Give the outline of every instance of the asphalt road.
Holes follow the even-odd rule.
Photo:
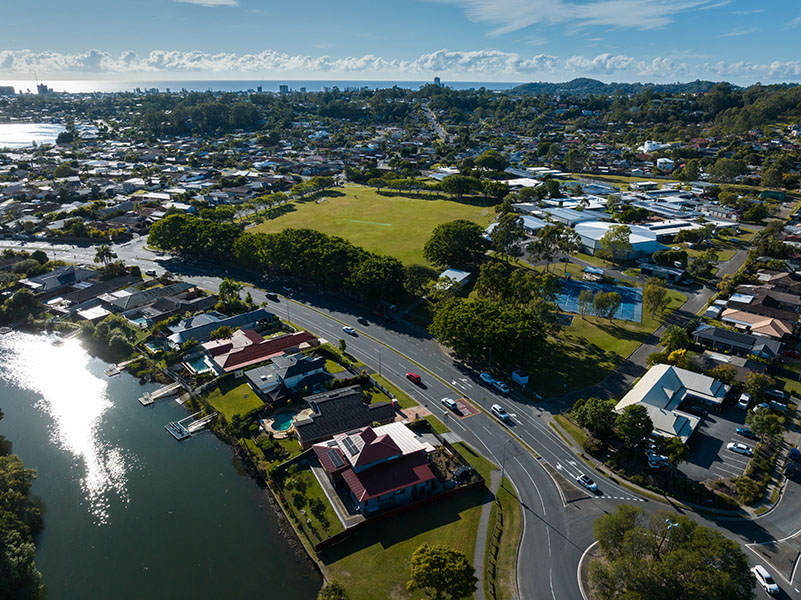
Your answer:
[[[519,551],[517,575],[521,599],[580,599],[576,570],[581,554],[593,541],[592,524],[597,517],[613,510],[618,503],[634,503],[650,510],[664,509],[668,506],[642,497],[589,470],[550,427],[549,401],[535,407],[498,394],[478,382],[477,374],[454,362],[434,340],[417,328],[398,321],[388,322],[372,315],[369,310],[347,300],[312,288],[294,289],[290,298],[282,297],[279,302],[266,302],[273,312],[333,342],[346,337],[349,352],[375,370],[381,373],[442,419],[444,410],[440,402],[443,396],[465,395],[486,411],[496,401],[513,414],[514,425],[504,425],[484,412],[462,419],[448,417],[448,426],[473,448],[505,467],[507,485],[514,485],[520,499],[524,518],[524,531]],[[801,531],[801,486],[791,480],[778,507],[754,520],[719,518],[714,520],[692,513],[688,515],[718,529],[744,545],[785,538]],[[113,247],[121,259],[145,269],[156,268],[160,273],[166,268],[207,289],[216,290],[223,274],[248,282],[249,274],[215,265],[193,264],[145,250],[143,238]],[[543,462],[572,480],[585,471],[598,482],[601,493],[566,505]],[[92,263],[95,249],[40,243],[24,244],[27,249],[43,248],[57,258]],[[801,598],[801,594],[770,567],[788,597]],[[284,281],[259,282],[259,287],[285,295]],[[412,384],[404,376],[410,370],[422,375],[421,385]],[[250,289],[256,303],[266,301],[263,290]],[[355,328],[357,336],[347,336],[342,330],[344,324]],[[367,317],[371,324],[365,327],[356,321],[359,316]],[[0,248],[22,246],[16,242],[0,242]],[[755,565],[759,561],[756,553],[745,551]],[[520,439],[537,454],[520,444]]]

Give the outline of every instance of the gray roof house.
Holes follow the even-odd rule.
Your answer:
[[[782,343],[778,340],[766,337],[737,332],[701,323],[692,334],[693,339],[698,343],[703,343],[717,350],[725,350],[748,355],[752,354],[772,361],[780,355]]]
[[[168,286],[150,288],[146,290],[140,290],[134,287],[123,290],[119,292],[104,295],[100,298],[107,302],[112,310],[116,312],[124,312],[148,305],[153,303],[160,298],[177,294],[193,288],[193,284],[182,282],[166,285]]]
[[[315,357],[298,353],[288,356],[284,355],[274,357],[271,363],[246,371],[245,374],[251,386],[262,396],[268,396],[282,387],[288,390],[298,387],[302,382],[305,387],[315,383],[319,383],[330,378],[325,369],[326,362],[324,357]],[[314,383],[310,380],[314,378]]]
[[[176,324],[169,327],[171,334],[167,338],[171,345],[177,346],[188,340],[193,339],[199,342],[207,341],[212,332],[224,326],[232,328],[251,328],[261,322],[268,322],[275,319],[275,315],[262,308],[233,316],[227,316],[221,313],[214,311],[185,319]]]
[[[27,287],[34,293],[50,294],[98,275],[97,271],[79,266],[69,265],[70,266],[59,267],[47,273],[38,276],[19,280],[19,283]]]
[[[646,373],[627,393],[616,405],[615,410],[619,412],[628,406],[638,404],[645,407],[653,423],[653,435],[664,437],[679,437],[685,444],[701,420],[699,417],[680,410],[680,405],[687,400],[694,402],[717,406],[721,405],[731,387],[710,377],[684,369],[660,363],[650,368]]]
[[[375,422],[387,422],[394,418],[394,408],[390,402],[384,402],[365,404],[361,388],[357,385],[347,387],[310,396],[304,398],[313,412],[307,417],[295,419],[294,426],[302,447],[306,448],[318,441],[329,439],[336,434],[343,433],[371,425]]]

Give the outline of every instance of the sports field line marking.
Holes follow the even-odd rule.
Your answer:
[[[394,225],[392,224],[384,223],[367,221],[363,220],[349,219],[349,222],[365,224],[375,225],[387,227],[391,227]]]

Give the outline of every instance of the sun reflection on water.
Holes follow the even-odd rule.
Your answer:
[[[0,335],[0,378],[41,396],[36,407],[52,416],[54,424],[50,437],[53,442],[73,455],[84,468],[80,481],[90,513],[101,523],[108,523],[110,502],[114,495],[127,504],[127,461],[121,450],[102,439],[99,431],[104,413],[112,407],[107,390],[107,382],[93,375],[88,369],[90,357],[76,339],[67,340],[61,346],[54,346],[48,337],[16,333]]]

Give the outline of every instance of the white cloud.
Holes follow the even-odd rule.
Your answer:
[[[439,75],[478,80],[561,80],[579,76],[599,77],[606,80],[631,81],[673,81],[700,78],[720,79],[725,78],[738,82],[797,80],[801,74],[801,61],[775,61],[770,63],[736,62],[699,62],[687,63],[690,57],[656,57],[645,59],[620,54],[604,53],[593,56],[578,55],[563,57],[546,54],[526,55],[496,50],[455,51],[444,49],[425,54],[411,60],[389,59],[374,55],[334,58],[330,56],[292,55],[271,50],[248,54],[222,53],[215,54],[199,51],[154,50],[143,56],[129,50],[116,56],[99,49],[76,53],[35,52],[28,50],[0,50],[0,74],[28,74],[36,70],[41,76],[51,77],[66,74],[92,75],[181,74],[231,75],[254,74],[261,78],[270,76],[349,75],[411,79]]]
[[[732,37],[736,37],[749,35],[756,32],[758,30],[755,28],[748,28],[744,29],[735,30],[725,33],[719,35],[718,37],[723,38]]]
[[[582,3],[563,0],[428,0],[434,2],[444,3],[462,7],[471,21],[496,24],[496,28],[490,33],[497,35],[519,30],[538,23],[570,23],[582,26],[594,25],[643,29],[652,29],[662,27],[672,22],[674,15],[696,9],[712,8],[728,3],[711,0],[677,0],[669,3],[659,0],[592,0]]]
[[[209,7],[232,6],[239,6],[238,0],[173,0],[174,2],[187,3],[205,6]]]

